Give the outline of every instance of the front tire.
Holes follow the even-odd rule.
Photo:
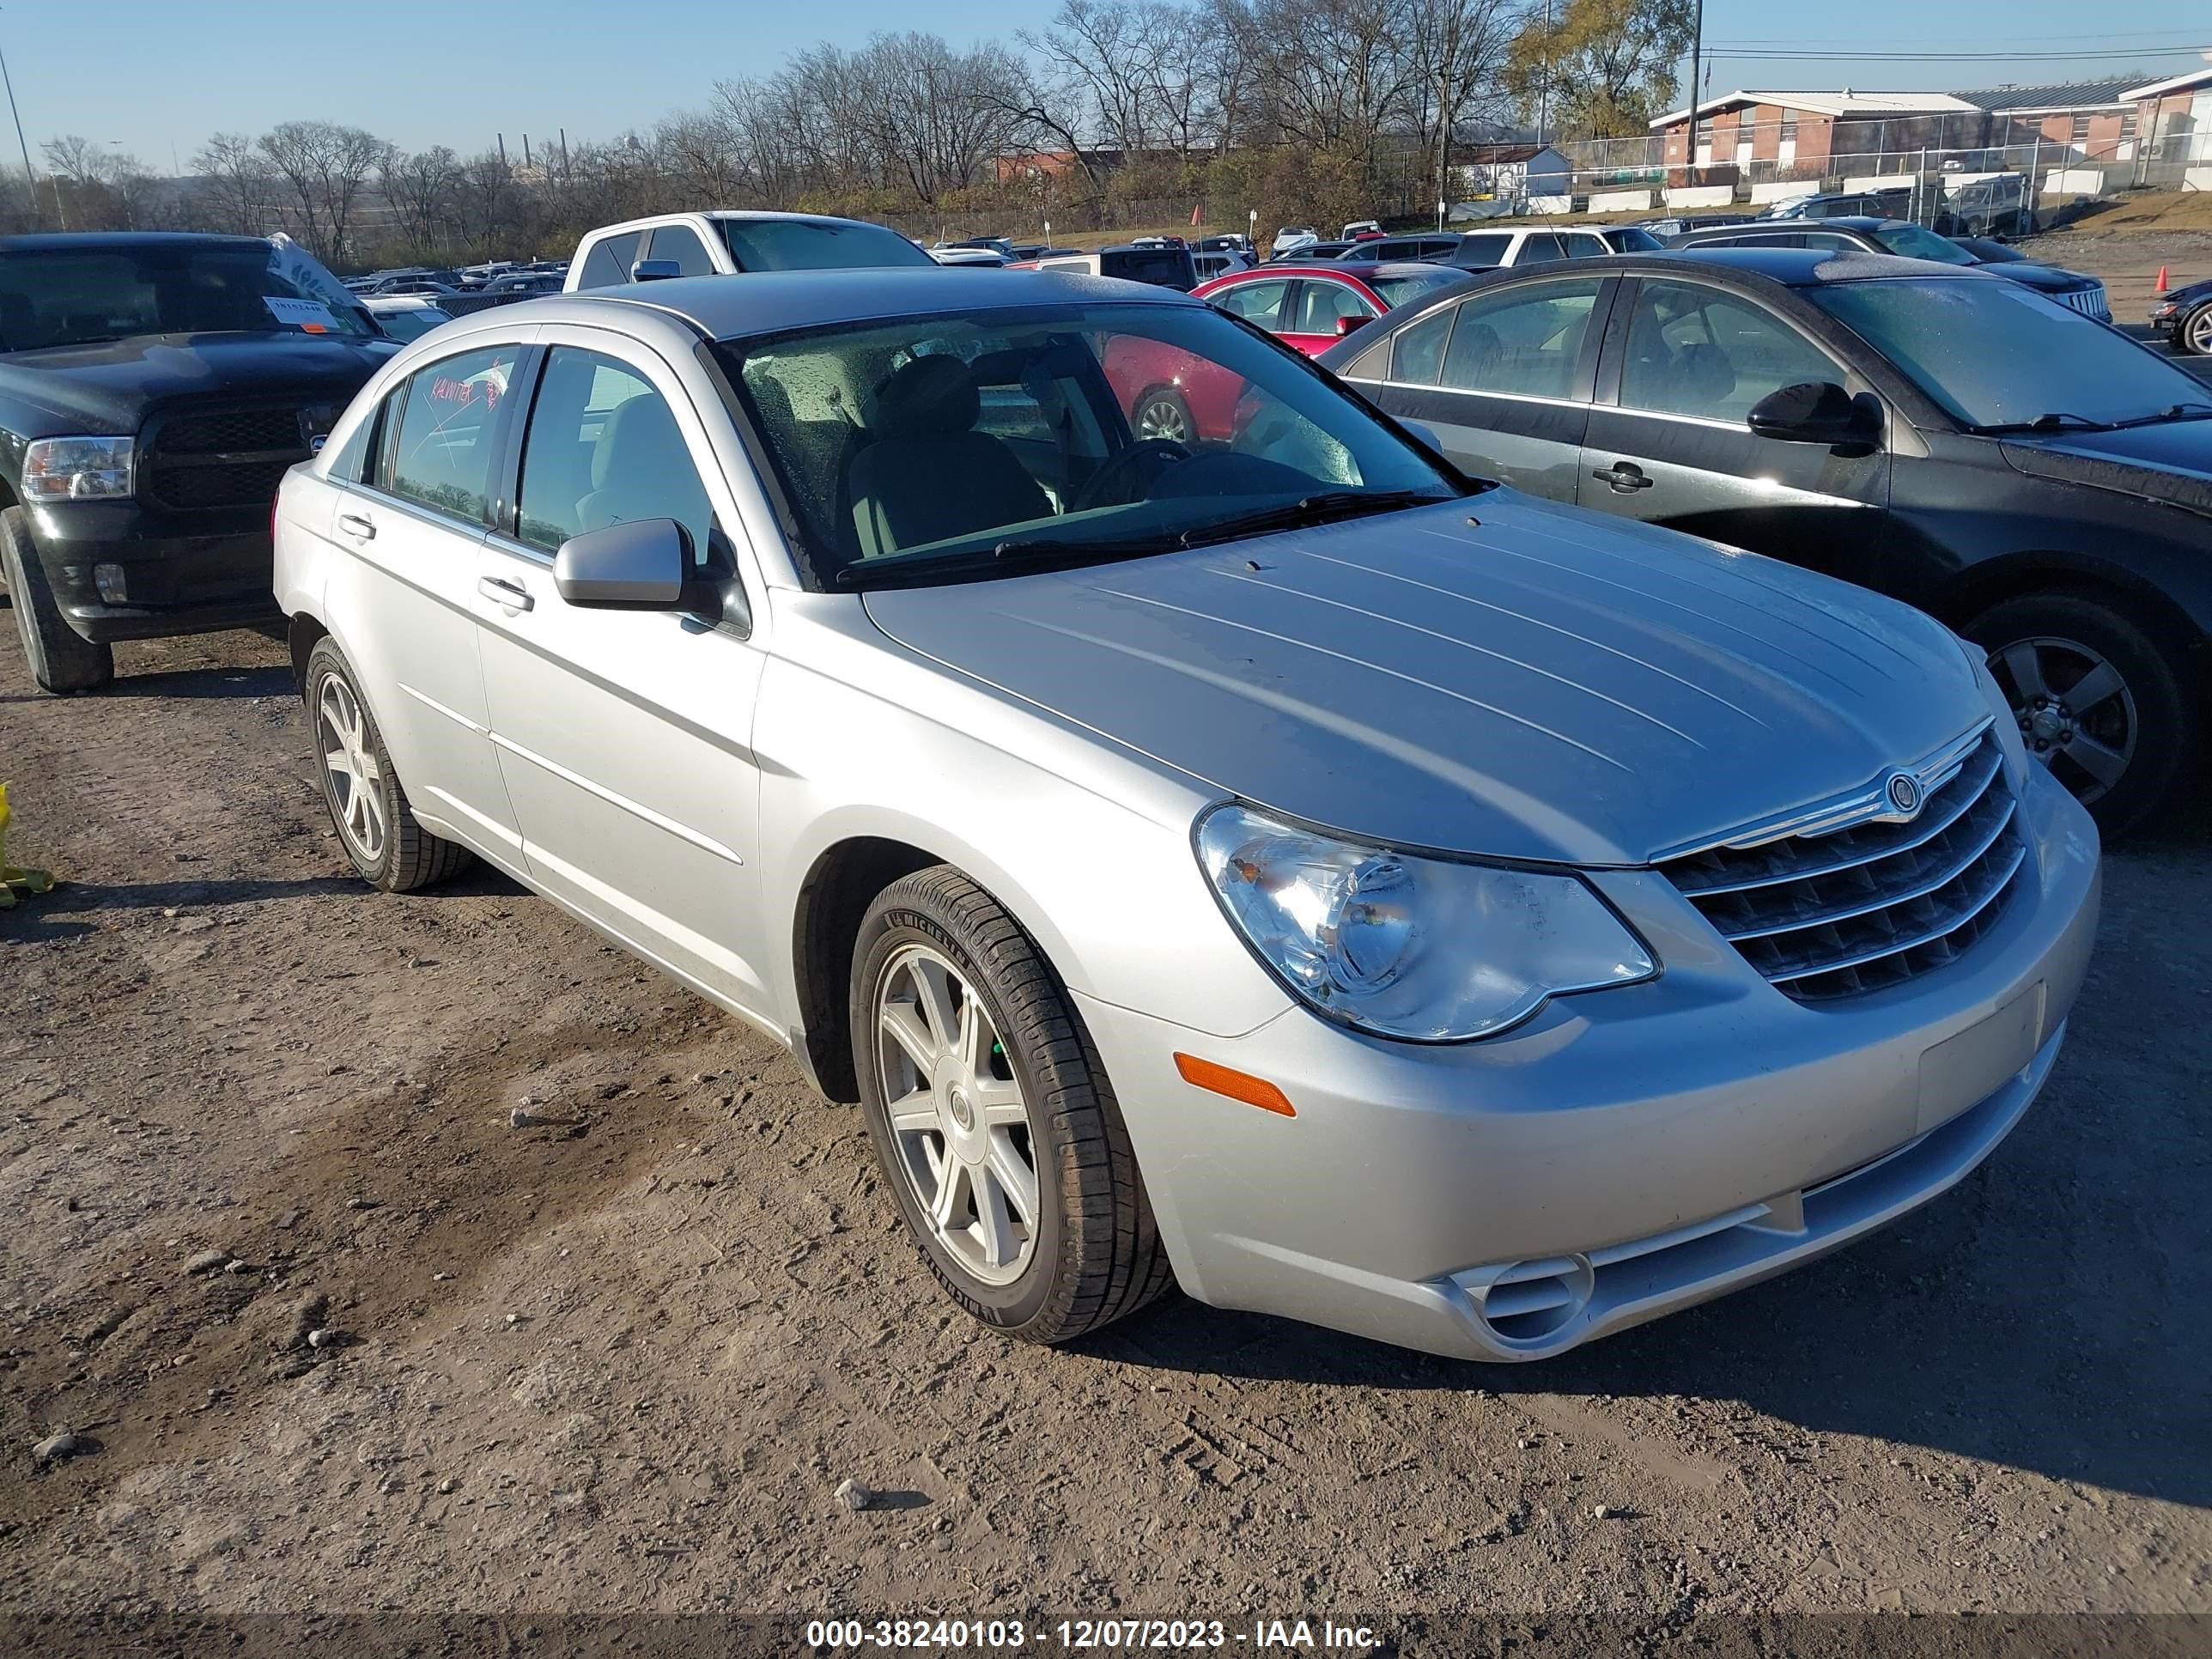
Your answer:
[[[1136,440],[1167,440],[1188,446],[1198,441],[1194,420],[1186,400],[1174,388],[1164,387],[1150,390],[1138,399],[1131,421]]]
[[[2212,302],[2209,302],[2197,308],[2176,331],[2176,338],[2184,352],[2191,355],[2212,356]]]
[[[2100,599],[2061,592],[2023,596],[1998,604],[1971,622],[1963,632],[1989,653],[1990,670],[2008,698],[2032,758],[2044,764],[2083,802],[2108,836],[2122,833],[2156,811],[2172,796],[2195,749],[2197,732],[2179,663],[2136,617]]]
[[[1135,1311],[1164,1291],[1171,1277],[1111,1085],[1067,993],[1027,934],[988,893],[951,866],[933,866],[892,884],[870,905],[860,926],[850,988],[851,1036],[868,1129],[902,1218],[948,1296],[981,1322],[1026,1341],[1066,1342]]]
[[[362,879],[387,892],[415,891],[465,868],[472,858],[467,850],[423,829],[416,823],[388,753],[345,659],[333,641],[326,637],[318,641],[307,658],[304,695],[323,793],[341,844]]]
[[[20,636],[34,681],[49,692],[65,695],[95,690],[110,683],[115,676],[112,647],[83,639],[64,617],[30,539],[24,508],[15,507],[0,511],[0,575],[4,575]]]

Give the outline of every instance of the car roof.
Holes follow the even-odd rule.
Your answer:
[[[1869,252],[1838,253],[1830,250],[1780,247],[1701,247],[1684,246],[1600,261],[1564,262],[1626,271],[1663,269],[1686,262],[1732,272],[1748,272],[1790,287],[1806,288],[1869,280],[1942,277],[1980,281],[2005,281],[1978,268]]]
[[[93,232],[36,233],[0,237],[0,252],[40,252],[145,246],[254,246],[266,249],[269,245],[264,238],[201,233],[112,231]]]
[[[836,216],[773,210],[678,210],[647,215],[595,228],[583,234],[585,240],[608,234],[640,228],[659,224],[701,218],[716,222],[793,222],[845,226],[866,223],[871,228],[887,228],[867,222]]]
[[[586,308],[575,319],[604,322],[605,305],[642,306],[680,318],[709,337],[721,339],[915,315],[977,314],[1069,302],[1204,305],[1177,289],[1060,270],[1019,270],[994,266],[932,266],[757,272],[738,278],[716,275],[617,286],[526,302],[532,319],[554,319],[550,307],[575,306]]]

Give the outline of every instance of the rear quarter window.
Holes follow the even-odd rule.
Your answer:
[[[623,232],[605,236],[592,245],[586,257],[578,284],[580,290],[627,284],[631,279],[629,271],[642,237],[642,232]]]

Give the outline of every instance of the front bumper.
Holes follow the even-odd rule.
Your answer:
[[[161,637],[259,624],[280,617],[272,590],[272,556],[268,511],[260,507],[179,513],[129,501],[70,502],[32,507],[28,514],[32,542],[64,614],[78,634],[95,642]],[[103,598],[94,572],[102,563],[122,566],[121,599]]]
[[[1492,1042],[1426,1048],[1364,1038],[1294,1008],[1241,1038],[1207,1037],[1154,1017],[1079,998],[1120,1097],[1154,1208],[1184,1290],[1205,1301],[1291,1316],[1419,1349],[1479,1360],[1538,1358],[1764,1279],[1850,1242],[1942,1193],[1971,1170],[2018,1121],[2048,1074],[2085,971],[2099,908],[2098,838],[2085,812],[2039,769],[2020,803],[2032,872],[1990,931],[1960,960],[1887,990],[1819,1007],[1796,1004],[1767,984],[1654,872],[1606,872],[1595,878],[1659,951],[1665,970],[1647,984],[1558,1000],[1526,1026]],[[1179,1050],[1279,1083],[1297,1111],[1294,1119],[1257,1111],[1183,1083],[1171,1058]]]

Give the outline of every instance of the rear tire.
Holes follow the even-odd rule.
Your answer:
[[[417,823],[384,744],[345,659],[331,639],[318,641],[307,659],[304,696],[324,797],[341,844],[362,879],[387,892],[414,891],[447,878],[473,861],[467,849],[433,834]]]
[[[1147,392],[1138,399],[1133,410],[1131,422],[1136,440],[1163,439],[1193,446],[1198,440],[1195,423],[1187,401],[1175,389],[1162,387]]]
[[[1991,671],[2011,702],[2030,751],[2081,799],[2108,836],[2121,835],[2170,799],[2196,750],[2198,733],[2179,660],[2139,617],[2101,598],[2054,592],[2023,596],[1995,605],[1972,621],[1962,631],[1990,653]]]
[[[893,883],[866,909],[856,941],[849,994],[851,1038],[867,1127],[902,1218],[948,1296],[981,1322],[1031,1343],[1063,1343],[1131,1314],[1164,1291],[1172,1279],[1110,1082],[1069,995],[1032,941],[993,897],[957,870],[940,864]]]
[[[83,639],[64,617],[30,539],[25,510],[15,506],[0,512],[0,574],[3,574],[27,659],[35,682],[49,692],[64,695],[95,690],[110,683],[115,675],[112,647]]]

